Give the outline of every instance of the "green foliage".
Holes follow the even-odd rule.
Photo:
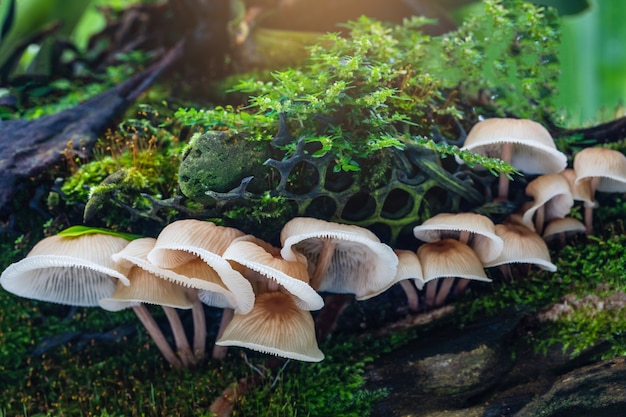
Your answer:
[[[277,124],[277,118],[271,115],[259,114],[252,114],[241,109],[230,106],[217,106],[210,109],[203,110],[203,109],[198,110],[193,108],[180,108],[175,112],[174,117],[180,125],[191,127],[201,132],[208,130],[230,130],[235,134],[240,133],[245,134],[248,139],[253,141],[270,140],[273,136],[273,132]]]
[[[326,35],[319,44],[311,48],[311,57],[305,67],[275,72],[273,81],[244,80],[234,90],[251,94],[250,108],[264,115],[287,113],[295,134],[322,144],[318,157],[331,152],[335,157],[335,169],[346,171],[359,170],[359,161],[382,149],[403,147],[414,138],[415,145],[423,146],[421,138],[429,136],[435,126],[448,130],[451,117],[458,120],[470,117],[466,101],[485,91],[490,91],[489,112],[496,115],[509,114],[542,120],[551,107],[551,99],[558,74],[555,55],[559,41],[553,18],[541,9],[521,1],[503,1],[490,0],[485,2],[485,12],[470,19],[456,31],[441,37],[429,37],[419,30],[430,22],[422,18],[407,19],[402,25],[392,26],[363,17],[345,25],[350,33],[346,38],[336,34]],[[492,163],[489,168],[494,171],[512,172],[506,165]],[[449,150],[459,157],[473,159],[468,155]]]

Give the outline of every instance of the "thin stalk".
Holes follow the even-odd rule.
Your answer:
[[[193,349],[194,355],[197,361],[201,361],[204,359],[206,352],[206,341],[207,335],[206,318],[203,304],[198,297],[196,291],[194,291],[190,294],[190,298],[192,301],[192,314],[194,326],[194,336]]]
[[[310,280],[310,284],[313,289],[318,290],[327,272],[331,262],[336,246],[336,242],[328,239],[323,239],[323,245],[322,250],[318,258],[315,269],[312,275]]]
[[[504,173],[500,173],[499,177],[498,194],[498,199],[501,201],[508,201],[509,179]],[[502,146],[500,159],[507,163],[511,162],[512,157],[513,143],[503,143]]]
[[[160,351],[167,361],[175,368],[182,368],[183,366],[180,360],[167,341],[164,335],[158,326],[158,325],[143,303],[132,307],[133,310],[146,329]]]
[[[166,306],[162,306],[163,309],[170,324],[173,334],[178,354],[181,359],[184,366],[188,367],[196,363],[196,359],[193,354],[181,321],[178,314],[174,308]]]
[[[455,277],[444,277],[440,287],[438,291],[434,302],[436,306],[442,306],[447,298],[454,283]]]
[[[226,327],[231,321],[234,316],[234,309],[228,308],[224,308],[220,324],[217,335],[216,340],[219,340],[223,334]],[[226,358],[228,347],[226,346],[222,346],[214,345],[213,349],[212,354],[213,359],[217,359],[222,360]]]
[[[412,312],[416,312],[419,307],[419,300],[416,288],[410,280],[406,279],[399,282],[406,295],[409,309]]]

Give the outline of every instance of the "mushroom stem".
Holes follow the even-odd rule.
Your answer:
[[[535,213],[535,230],[538,235],[542,235],[543,228],[545,221],[545,205],[543,205],[539,207]]]
[[[505,174],[501,173],[499,175],[498,195],[498,199],[502,201],[508,201],[509,179]],[[502,146],[500,159],[505,162],[510,163],[512,157],[513,143],[503,143]]]
[[[412,282],[410,280],[404,279],[399,282],[406,295],[409,309],[412,312],[416,312],[419,307],[419,301],[416,289]]]
[[[310,285],[313,289],[318,290],[327,271],[332,259],[336,246],[336,242],[332,240],[328,239],[323,239],[323,246],[316,263],[315,269],[311,277],[310,281]]]
[[[223,334],[225,329],[234,317],[234,309],[228,308],[224,308],[217,335],[215,340],[219,340]],[[213,360],[214,359],[222,360],[226,358],[228,347],[226,346],[222,346],[214,345],[212,353]]]
[[[432,307],[435,305],[435,301],[437,292],[437,288],[438,284],[437,279],[429,281],[425,284],[426,288],[426,295],[425,300],[428,307]]]
[[[469,279],[463,278],[459,278],[457,281],[455,292],[456,295],[460,295],[464,293],[465,290],[469,284],[471,280]]]
[[[435,299],[435,306],[442,306],[447,298],[454,283],[455,277],[447,277],[442,279],[443,280]]]
[[[162,306],[171,327],[177,349],[177,354],[181,359],[183,366],[188,367],[196,363],[196,361],[190,346],[181,321],[179,316],[174,308],[166,306]]]
[[[175,368],[182,368],[182,363],[173,350],[167,341],[164,335],[158,326],[158,325],[143,303],[138,305],[131,307],[146,329],[160,351],[167,361]]]
[[[198,297],[195,291],[189,296],[192,300],[192,314],[194,326],[194,342],[193,349],[195,358],[199,361],[203,360],[205,356],[207,331],[206,326],[206,318],[204,310],[204,306]]]
[[[584,221],[587,235],[589,235],[593,234],[593,211],[594,207],[593,204],[584,203]]]

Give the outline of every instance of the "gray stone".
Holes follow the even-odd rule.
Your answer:
[[[243,135],[235,134],[230,131],[212,131],[194,138],[185,152],[179,168],[179,183],[182,194],[193,200],[204,203],[211,203],[211,198],[206,195],[206,191],[227,192],[239,186],[243,178],[250,176],[255,177],[248,186],[249,191],[257,193],[264,191],[266,178],[269,168],[262,164],[270,157],[270,150],[267,142],[257,142],[246,140]]]

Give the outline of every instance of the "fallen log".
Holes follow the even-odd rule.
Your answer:
[[[19,181],[37,176],[52,166],[62,161],[64,151],[72,150],[78,154],[83,153],[89,154],[101,133],[119,116],[124,112],[135,99],[153,83],[155,79],[181,57],[184,45],[182,41],[171,49],[158,61],[119,85],[72,108],[33,120],[16,120],[0,121],[0,217],[5,217],[11,213],[10,202],[15,193]]]

